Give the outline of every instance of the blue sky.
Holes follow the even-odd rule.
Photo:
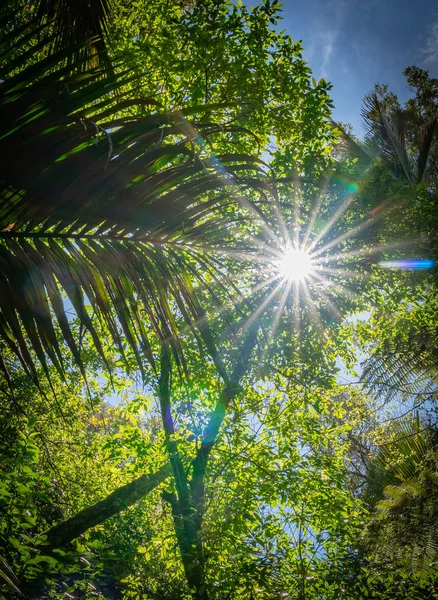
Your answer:
[[[283,0],[283,19],[279,24],[281,29],[285,29],[295,40],[303,40],[304,56],[317,79],[324,77],[333,84],[332,97],[335,104],[334,118],[353,125],[355,133],[362,135],[360,114],[363,95],[371,91],[375,82],[385,83],[404,101],[411,94],[402,74],[404,67],[415,64],[428,70],[432,76],[438,77],[438,2],[434,0],[323,0]]]

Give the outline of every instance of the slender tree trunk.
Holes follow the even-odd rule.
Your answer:
[[[175,530],[183,564],[187,582],[197,600],[208,600],[207,592],[203,589],[204,573],[204,559],[199,529],[196,523],[196,512],[186,472],[176,443],[174,439],[175,428],[171,411],[170,393],[171,358],[168,346],[164,343],[161,350],[159,383],[158,388],[162,421],[166,439],[166,446],[174,478],[177,495],[166,493],[162,495],[171,504]]]
[[[202,545],[202,527],[205,499],[205,475],[211,451],[215,443],[228,408],[235,396],[235,391],[247,371],[257,339],[259,325],[256,321],[249,329],[243,342],[239,348],[236,363],[230,378],[225,374],[224,381],[225,385],[219,397],[215,408],[212,414],[199,450],[192,464],[192,474],[190,485],[194,510],[193,519],[194,528],[193,539],[196,545],[198,561],[202,564],[200,587],[197,591],[196,600],[208,600],[205,584],[205,571],[204,564],[205,560]]]
[[[169,463],[160,468],[157,472],[151,475],[143,475],[137,479],[117,489],[106,498],[83,510],[74,516],[55,526],[46,532],[48,547],[43,548],[45,552],[50,551],[56,548],[63,548],[90,528],[95,526],[114,516],[137,502],[150,492],[171,475],[171,468]]]
[[[40,547],[43,554],[50,554],[56,549],[62,549],[90,528],[102,523],[109,518],[118,514],[141,499],[169,477],[172,472],[170,464],[166,464],[155,473],[151,475],[144,475],[112,492],[108,497],[81,511],[74,516],[44,532],[47,537],[46,546]],[[26,598],[33,599],[40,598],[45,584],[44,577],[30,581],[22,581],[20,586]]]
[[[171,357],[167,344],[163,343],[161,350],[159,383],[158,388],[163,426],[166,438],[166,446],[175,481],[176,494],[164,493],[163,497],[171,504],[174,525],[187,582],[196,600],[208,600],[208,593],[205,583],[205,557],[202,541],[202,529],[205,489],[205,474],[210,454],[216,440],[228,408],[235,396],[235,391],[247,369],[256,343],[259,326],[256,322],[249,327],[244,341],[238,350],[236,363],[232,374],[229,378],[215,346],[206,322],[203,322],[203,339],[209,343],[209,351],[220,375],[224,382],[224,387],[208,423],[203,440],[195,458],[192,463],[192,475],[190,481],[184,468],[177,444],[174,439],[175,428],[171,411]]]

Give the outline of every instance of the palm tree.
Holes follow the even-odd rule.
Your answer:
[[[416,402],[432,401],[436,398],[438,375],[438,357],[437,353],[438,343],[436,325],[432,322],[420,325],[412,325],[406,335],[398,335],[375,348],[363,364],[361,379],[366,388],[374,395],[388,401],[396,397],[416,396]]]
[[[415,136],[415,146],[408,143],[408,134],[409,114],[397,104],[391,108],[381,100],[376,92],[365,97],[362,112],[366,133],[365,139],[361,142],[354,138],[342,124],[333,122],[334,126],[339,129],[341,133],[340,138],[342,149],[356,159],[363,168],[370,168],[378,158],[388,165],[394,177],[406,180],[412,187],[427,180],[429,161],[436,143],[438,115],[432,115],[425,119]]]
[[[436,141],[438,118],[436,114],[425,119],[416,135],[416,142],[415,147],[409,147],[408,138],[408,129],[409,113],[398,106],[392,108],[392,110],[385,106],[381,99],[375,93],[365,97],[363,110],[362,112],[367,132],[366,146],[371,156],[378,156],[390,165],[394,174],[398,177],[403,177],[412,185],[416,185],[427,179],[427,172],[430,157]]]
[[[435,571],[434,566],[438,553],[438,521],[437,516],[438,484],[436,438],[436,430],[427,426],[422,426],[417,415],[416,419],[395,423],[392,427],[393,440],[380,448],[378,462],[384,470],[397,457],[395,469],[396,484],[386,486],[383,492],[384,498],[376,504],[376,511],[372,518],[368,534],[369,545],[379,559],[395,561],[397,565],[419,577],[429,576]]]

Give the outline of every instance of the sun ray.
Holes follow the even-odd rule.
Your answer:
[[[293,282],[287,281],[282,295],[278,306],[276,310],[275,314],[269,333],[269,339],[273,339],[275,335],[282,314],[286,303],[289,296],[292,285]]]
[[[361,296],[346,286],[334,277],[329,278],[325,276],[320,272],[316,270],[312,272],[312,276],[320,281],[321,285],[326,289],[330,288],[339,290],[339,291],[343,296],[347,296],[353,300],[357,302],[362,300]],[[328,274],[337,276],[339,274],[339,270],[334,270]],[[358,279],[364,276],[358,273]]]
[[[323,298],[329,308],[330,312],[335,315],[337,319],[341,320],[342,316],[340,312],[336,306],[329,297],[320,287],[312,286],[312,289],[315,289],[315,293],[316,293]],[[326,280],[322,277],[316,273],[312,273],[311,277],[316,279],[324,284]]]
[[[301,330],[300,326],[301,322],[300,307],[300,287],[296,281],[291,282],[294,289],[293,292],[293,299],[291,315],[291,324],[292,334],[296,336],[299,343]]]
[[[326,235],[331,228],[344,213],[350,205],[357,197],[357,191],[351,193],[331,218],[323,229],[316,237],[312,242],[310,246],[309,250],[313,250],[317,245],[322,238]]]
[[[380,252],[404,247],[417,244],[419,240],[418,236],[417,238],[413,238],[402,240],[398,242],[384,244],[380,244],[364,248],[328,255],[323,258],[324,263],[334,262],[357,256],[369,256]]]
[[[314,225],[319,213],[323,198],[322,195],[318,195],[317,201],[312,212],[305,234],[303,238],[303,247],[310,251],[312,247],[311,243],[307,249],[307,246],[308,242],[313,229]]]
[[[263,214],[261,213],[253,202],[240,193],[232,192],[229,196],[235,198],[239,204],[251,212],[260,223],[262,228],[270,239],[275,242],[278,239],[275,233],[267,223]],[[216,171],[216,176],[221,185],[225,187],[231,183],[235,184],[236,180],[233,174],[225,168],[219,158],[214,155],[212,157],[213,164]]]
[[[273,265],[273,258],[266,257],[261,254],[256,254],[249,252],[240,252],[235,250],[224,248],[217,251],[222,253],[228,257],[235,258],[242,260],[246,262],[258,264],[263,263],[269,265]],[[281,258],[281,254],[274,255],[277,260]]]
[[[251,235],[248,239],[256,246],[260,248],[266,252],[279,257],[281,256],[281,251],[279,248],[279,241],[277,237],[276,240],[276,246],[273,247],[257,238]]]
[[[314,302],[310,294],[307,283],[305,282],[302,287],[305,298],[308,305],[314,321],[314,323],[320,335],[324,337],[324,328],[322,322],[320,318]]]
[[[312,254],[313,257],[317,257],[331,248],[338,245],[343,241],[348,239],[371,226],[380,218],[377,216],[366,220],[361,223],[355,227],[343,234],[339,236],[335,239],[316,250]]]
[[[211,153],[207,159],[201,159],[207,169],[207,164],[210,163],[208,166],[214,169],[217,181],[225,187],[230,183],[235,184],[236,179],[233,173],[223,165],[222,161],[214,154]],[[262,226],[266,231],[271,239],[275,240],[275,234],[265,221],[263,216],[259,212],[253,202],[246,198],[241,194],[232,193],[231,196],[237,199],[239,203],[255,215],[258,220],[262,222]],[[203,150],[209,150],[205,140],[195,129],[191,123],[185,123],[185,127],[191,139],[199,144]]]
[[[362,302],[363,299],[360,295],[344,285],[344,284],[338,281],[331,278],[331,279],[321,276],[320,275],[322,283],[323,281],[327,287],[329,286],[333,289],[337,289],[344,296],[348,296],[352,300],[356,302]]]
[[[248,236],[248,239],[265,253],[271,255],[271,259],[261,254],[254,254],[254,249],[248,248],[248,252],[241,251],[228,246],[203,244],[191,245],[187,247],[182,244],[177,244],[180,248],[192,251],[197,250],[202,250],[209,253],[221,253],[225,255],[255,262],[261,260],[272,264],[273,259],[281,259],[282,255],[282,251],[278,248],[271,246],[252,236]]]
[[[306,230],[303,240],[303,247],[305,248],[313,229],[314,225],[319,213],[324,195],[327,189],[329,182],[332,178],[332,173],[324,175],[322,184],[320,188],[319,192],[317,196],[317,200],[313,208]]]
[[[246,208],[253,213],[257,220],[261,225],[262,229],[273,242],[276,243],[278,242],[278,237],[272,229],[267,223],[264,218],[254,204],[254,203],[249,200],[240,194],[233,194],[234,197],[236,197],[240,204]]]
[[[247,233],[247,239],[257,247],[261,249],[265,252],[274,256],[281,257],[281,243],[277,235],[275,238],[275,246],[271,245],[250,234],[249,236]],[[229,247],[223,246],[212,245],[214,246],[205,246],[215,251],[219,249],[224,252],[227,252],[228,248]]]
[[[291,245],[291,241],[288,228],[287,228],[285,220],[281,210],[281,206],[278,199],[278,193],[275,189],[274,196],[274,208],[277,219],[284,243],[287,246]]]
[[[233,307],[238,307],[253,295],[279,279],[278,272],[268,278],[253,286],[244,292],[240,291],[239,292],[229,296],[228,302],[220,305],[211,311],[208,317],[204,315],[194,321],[193,324],[196,326],[202,325],[202,323],[207,322],[210,324],[215,324],[222,315]],[[187,334],[191,328],[188,324],[181,328],[181,334]],[[281,286],[282,282],[278,283],[277,288]]]
[[[270,277],[262,281],[256,285],[251,287],[246,295],[242,295],[242,300],[246,300],[251,296],[269,285],[280,278],[278,274],[275,274]]]
[[[299,230],[300,212],[300,202],[297,197],[299,194],[300,196],[299,200],[301,200],[301,184],[298,182],[294,182],[294,191],[295,199],[293,213],[293,234],[294,244],[296,248],[300,248]],[[298,187],[298,192],[295,188],[296,184]]]
[[[362,271],[360,272],[347,270],[342,268],[333,268],[327,267],[320,265],[321,266],[316,266],[313,272],[320,272],[339,277],[346,277],[350,279],[364,279],[368,277],[368,275]]]
[[[279,282],[272,292],[268,295],[265,299],[258,307],[242,327],[242,331],[246,331],[252,324],[259,315],[264,311],[267,306],[272,300],[282,286],[282,282]]]
[[[267,343],[264,349],[260,360],[263,364],[267,352],[269,348],[270,343],[275,337],[280,320],[284,310],[285,305],[289,296],[292,285],[292,281],[287,281],[284,289],[278,306],[275,312],[273,321],[269,329]]]

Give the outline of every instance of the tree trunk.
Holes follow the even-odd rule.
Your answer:
[[[151,475],[143,475],[137,479],[117,489],[106,498],[83,510],[74,516],[55,526],[46,532],[47,538],[48,549],[62,548],[90,528],[95,526],[114,516],[137,502],[161,483],[170,476],[171,472],[170,464],[166,464],[160,468],[157,472]],[[44,550],[47,551],[47,545]]]

